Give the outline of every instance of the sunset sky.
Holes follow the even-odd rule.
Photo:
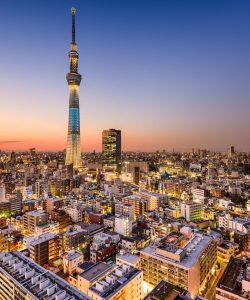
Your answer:
[[[79,72],[83,77],[80,90],[81,132],[81,144],[84,151],[101,150],[101,133],[103,129],[113,128],[121,129],[123,150],[144,150],[206,148],[221,150],[233,145],[239,150],[250,151],[250,1],[246,0],[182,0],[74,0],[0,0],[0,32],[1,36],[0,51],[1,68],[0,77],[0,149],[26,149],[34,147],[40,150],[61,150],[66,147],[68,112],[68,88],[65,76],[69,69],[68,55],[71,35],[71,22],[70,7],[76,7],[76,40],[79,52]]]

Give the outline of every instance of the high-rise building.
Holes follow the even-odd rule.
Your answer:
[[[234,154],[235,154],[235,150],[234,146],[231,146],[228,150],[228,158],[233,158]]]
[[[109,171],[118,171],[118,173],[121,169],[121,131],[119,130],[114,129],[110,129],[108,130],[104,130],[102,133],[102,165],[104,170]]]
[[[154,286],[162,279],[167,281],[189,291],[193,298],[211,279],[217,258],[217,244],[213,237],[196,233],[192,235],[190,239],[178,232],[172,232],[165,238],[163,243],[159,246],[149,246],[140,251],[141,265],[144,275],[144,280],[149,284]]]
[[[79,55],[77,50],[77,46],[75,40],[75,16],[76,12],[75,8],[71,8],[72,20],[72,35],[71,48],[69,53],[70,65],[70,71],[66,77],[68,82],[70,95],[69,98],[69,109],[68,132],[67,144],[66,155],[66,159],[65,164],[70,166],[72,163],[74,168],[78,168],[82,166],[81,154],[80,139],[80,124],[79,101],[79,88],[81,80],[81,76],[78,72],[78,59]]]

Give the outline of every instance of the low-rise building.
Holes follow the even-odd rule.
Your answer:
[[[6,253],[0,253],[0,298],[3,300],[30,299],[35,300],[53,299],[62,300],[90,300],[90,297],[75,288],[52,272],[45,269],[21,253],[16,251]]]
[[[96,283],[89,288],[87,293],[92,299],[99,300],[110,299],[108,300],[115,299],[119,299],[123,300],[128,299],[134,299],[141,300],[144,298],[143,291],[143,275],[142,271],[136,268],[124,264],[124,265],[115,268],[114,270],[104,277],[96,282]]]
[[[232,300],[230,299],[239,300],[244,300],[250,298],[250,261],[248,257],[248,259],[238,258],[231,257],[231,258],[225,270],[216,287],[216,300]]]
[[[71,275],[76,272],[77,269],[79,265],[83,263],[84,260],[82,252],[73,250],[72,250],[63,255],[63,269],[64,273]]]

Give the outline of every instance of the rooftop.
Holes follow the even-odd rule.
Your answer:
[[[32,211],[26,212],[24,216],[27,215],[37,217],[38,217],[42,215],[47,213],[43,210],[35,210],[37,211]]]
[[[26,293],[34,300],[50,300],[57,299],[72,300],[79,300],[90,299],[89,297],[75,288],[67,282],[59,277],[54,273],[43,268],[27,257],[20,252],[16,251],[13,251],[8,253],[0,252],[0,272],[9,278]]]
[[[112,269],[115,267],[112,265],[110,265],[106,263],[100,262],[97,263],[89,268],[87,270],[80,274],[80,276],[86,280],[91,282],[96,280],[103,275],[105,275],[105,273],[112,271]]]
[[[74,250],[72,250],[70,251],[63,256],[68,260],[71,261],[79,257],[82,257],[83,255],[82,253]]]
[[[216,288],[222,289],[238,296],[240,296],[243,298],[249,298],[250,296],[249,282],[250,280],[250,259],[238,258],[231,257],[229,262],[219,282],[218,283]],[[247,285],[245,285],[246,289],[243,289],[243,282],[247,282]]]
[[[30,243],[30,246],[35,246],[43,242],[48,241],[57,237],[59,236],[57,235],[56,235],[50,232],[46,233],[40,235],[34,240]]]
[[[174,244],[162,245],[161,247],[149,246],[140,251],[150,256],[156,257],[160,260],[168,262],[173,262],[183,267],[188,269],[192,267],[196,262],[199,256],[202,252],[210,243],[214,239],[210,236],[197,233],[188,241],[181,247]],[[167,254],[170,253],[170,255]]]
[[[155,287],[148,295],[144,300],[159,300],[163,299],[165,300],[180,299],[178,298],[177,298],[179,294],[186,295],[187,295],[188,292],[185,290],[168,282],[164,280],[161,280]]]
[[[139,263],[140,259],[137,255],[134,255],[130,253],[126,253],[124,254],[118,254],[116,255],[116,259],[120,259],[130,264],[134,264],[132,265]]]
[[[108,299],[110,298],[120,290],[130,281],[136,277],[136,276],[142,272],[143,271],[125,264],[120,267],[118,267],[110,273],[104,278],[99,281],[94,285],[90,288],[90,290],[99,295],[101,298]]]

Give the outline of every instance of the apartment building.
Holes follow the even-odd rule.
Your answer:
[[[18,251],[15,251],[7,253],[0,253],[0,300],[42,300],[46,299],[65,300],[90,300],[90,297],[75,288],[52,272],[45,269]]]
[[[194,220],[199,219],[202,217],[202,213],[203,207],[202,209],[202,204],[194,202],[184,202],[182,203],[181,204],[181,216],[184,218],[189,222]]]
[[[141,300],[144,298],[143,291],[143,275],[142,271],[129,265],[124,264],[121,266],[117,267],[110,273],[103,278],[98,281],[88,289],[87,293],[92,299],[97,300],[113,300],[118,299],[123,300],[132,299]]]
[[[27,236],[35,233],[36,226],[46,224],[48,221],[48,216],[46,212],[42,210],[36,210],[38,211],[34,211],[26,212],[23,217],[23,223],[24,235]]]
[[[30,241],[29,247],[30,255],[31,259],[32,259],[40,265],[43,266],[59,258],[60,256],[60,244],[61,244],[59,235],[56,235],[52,233],[46,233],[41,235],[31,242]]]
[[[212,269],[216,262],[217,254],[217,245],[213,237],[196,233],[189,237],[178,232],[171,232],[159,245],[153,246],[149,246],[140,251],[141,267],[144,274],[144,280],[150,285],[154,286],[162,279],[188,290],[192,296],[196,295],[200,289],[207,283],[212,275]]]

